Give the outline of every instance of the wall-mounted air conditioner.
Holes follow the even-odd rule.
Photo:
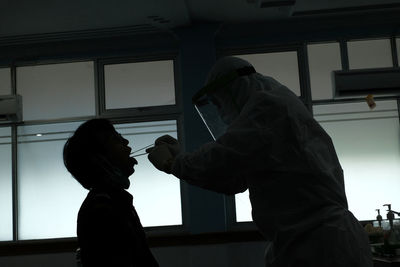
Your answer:
[[[364,69],[344,71],[333,71],[334,91],[334,97],[355,97],[366,96],[370,94],[380,96],[400,96],[400,68],[383,68],[379,69]]]
[[[0,95],[0,123],[5,123],[18,122],[22,121],[22,97],[19,95]]]

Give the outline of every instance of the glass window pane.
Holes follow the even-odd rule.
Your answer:
[[[157,170],[149,161],[145,155],[135,157],[139,163],[135,168],[135,173],[130,177],[131,185],[128,191],[134,196],[134,205],[138,213],[143,226],[153,226],[182,225],[180,185],[179,179],[177,179]],[[115,126],[117,130],[130,142],[129,146],[135,151],[154,143],[155,139],[165,134],[168,134],[176,138],[177,134],[176,121],[162,121],[158,122],[152,122],[125,124],[120,124]],[[135,155],[146,152],[142,150],[135,153]]]
[[[11,127],[2,127],[0,130],[0,219],[0,241],[8,241],[13,239],[12,214],[12,172],[11,139]]]
[[[95,115],[94,67],[93,62],[80,62],[76,63],[72,63],[17,67],[17,93],[22,95],[23,109],[23,120],[34,120],[55,119],[69,117]]]
[[[87,192],[78,182],[74,180],[64,166],[63,162],[62,153],[63,147],[67,139],[81,123],[61,123],[59,124],[52,124],[29,126],[22,126],[18,127],[18,170],[19,214],[19,239],[32,239],[51,238],[72,237],[76,237],[76,221],[78,212]]]
[[[11,75],[10,68],[0,68],[0,95],[7,95],[11,94]]]
[[[394,210],[400,210],[400,198],[398,192],[400,185],[400,131],[397,105],[396,101],[379,101],[376,108],[371,111],[366,103],[320,105],[314,106],[314,115],[332,139],[344,172],[347,199],[349,204],[349,208],[359,220],[372,220],[376,218],[376,209],[387,210],[381,205],[391,203]]]
[[[237,55],[237,57],[241,58],[248,61],[253,65],[257,72],[275,79],[279,82],[287,87],[291,90],[298,96],[300,96],[300,89],[299,74],[297,56],[297,51],[292,51],[290,52],[281,52],[258,54]]]
[[[372,220],[376,218],[376,209],[387,210],[381,205],[389,203],[400,210],[400,199],[397,192],[400,187],[400,128],[396,101],[378,101],[375,109],[371,111],[366,103],[319,105],[314,106],[314,114],[316,119],[332,138],[337,153],[344,172],[347,199],[349,204],[349,208],[359,220]],[[251,214],[251,206],[247,192],[235,195],[237,222],[252,221]]]
[[[113,64],[104,66],[105,84],[105,95],[106,109],[111,109],[168,105],[175,105],[175,90],[174,81],[173,60],[166,60],[164,61],[142,62],[135,63]]]
[[[348,48],[349,66],[350,69],[380,68],[389,67],[393,67],[390,39],[382,39],[380,40],[371,40],[355,41],[351,41],[347,43]]]
[[[245,192],[241,193],[235,195],[236,218],[236,222],[241,222],[252,221],[252,217],[251,213],[252,209],[251,204],[249,198],[249,192],[247,189]]]
[[[308,45],[308,54],[310,77],[312,96],[312,100],[332,99],[334,90],[333,85],[333,81],[332,77],[333,71],[340,70],[342,69],[341,64],[341,60],[340,47],[339,43],[327,43],[325,44],[316,44]]]

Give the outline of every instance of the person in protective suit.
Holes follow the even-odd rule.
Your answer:
[[[359,222],[349,210],[345,193],[343,172],[330,137],[314,119],[299,98],[286,87],[274,79],[257,73],[251,64],[244,60],[233,57],[226,57],[217,61],[210,73],[205,86],[192,100],[215,140],[205,144],[195,151],[187,153],[181,151],[177,140],[169,136],[162,136],[155,141],[155,146],[148,150],[148,157],[155,167],[189,183],[206,189],[226,194],[234,194],[248,190],[252,208],[252,217],[258,229],[268,242],[266,253],[266,266],[311,266],[337,267],[341,266],[362,267],[373,266],[371,252],[367,236]]]
[[[80,261],[83,267],[159,267],[148,246],[144,230],[132,203],[133,197],[126,190],[130,185],[129,177],[134,173],[134,167],[137,163],[136,159],[130,156],[131,149],[128,145],[129,141],[124,138],[116,131],[111,122],[105,119],[92,119],[82,124],[67,141],[64,147],[63,155],[66,168],[83,187],[90,190],[78,213],[77,228],[78,243],[80,250]]]

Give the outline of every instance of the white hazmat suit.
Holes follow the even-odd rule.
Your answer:
[[[313,117],[296,95],[287,88],[272,78],[256,73],[239,77],[213,95],[219,101],[221,117],[230,124],[225,133],[214,142],[206,143],[193,153],[178,153],[175,145],[162,136],[155,144],[170,143],[169,148],[174,157],[170,164],[168,172],[189,183],[207,189],[227,194],[235,194],[249,189],[253,220],[264,237],[271,242],[266,251],[266,266],[340,266],[363,267],[372,266],[371,252],[366,234],[357,220],[348,209],[344,186],[343,173],[330,138]],[[231,57],[227,57],[218,61],[212,69],[207,80],[207,84],[228,72],[251,65],[242,59]],[[148,156],[154,164],[160,156],[155,148]]]

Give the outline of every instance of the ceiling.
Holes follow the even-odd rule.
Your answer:
[[[116,28],[133,32],[146,32],[167,30],[190,25],[195,22],[211,22],[234,23],[252,22],[281,19],[290,19],[294,17],[318,15],[323,16],[334,13],[353,12],[369,9],[400,9],[400,0],[293,0],[289,1],[275,0],[132,0],[41,0],[34,1],[30,0],[0,0],[0,38],[20,36],[74,32],[82,32],[104,30],[111,30]]]

